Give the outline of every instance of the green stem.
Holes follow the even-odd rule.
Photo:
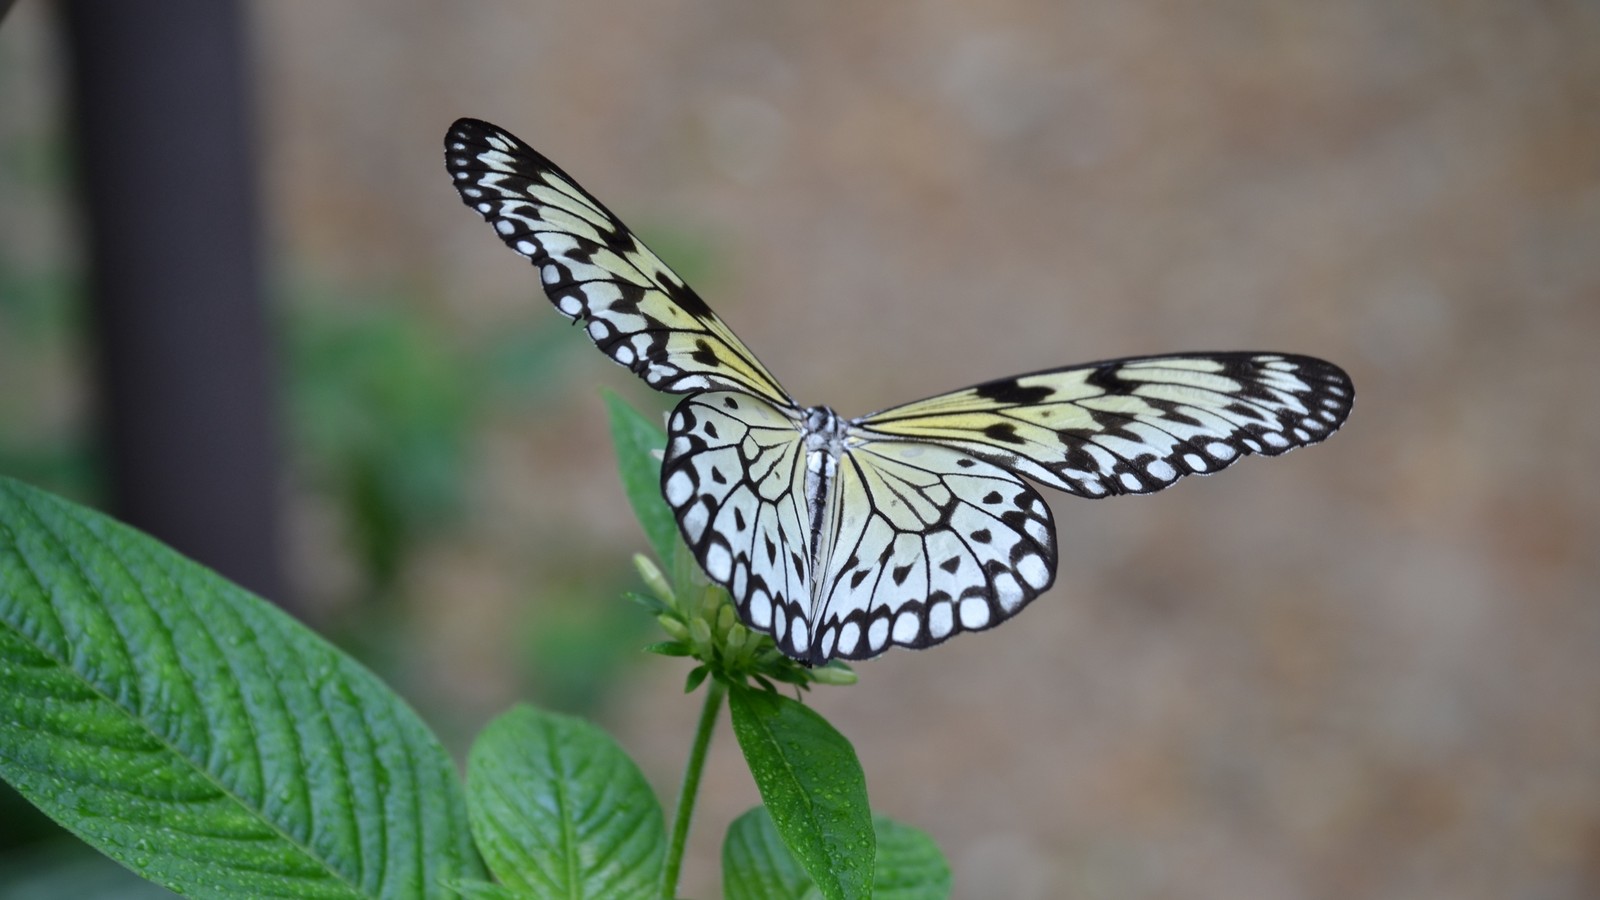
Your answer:
[[[720,679],[713,677],[710,681],[680,791],[671,840],[662,876],[660,897],[664,900],[674,900],[690,825],[700,782],[713,730],[727,687]]]

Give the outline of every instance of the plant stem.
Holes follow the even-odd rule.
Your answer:
[[[686,767],[679,795],[674,824],[661,883],[661,900],[674,900],[699,785],[713,730],[727,687],[720,679],[714,677],[708,680],[708,690],[702,709],[695,738]]]

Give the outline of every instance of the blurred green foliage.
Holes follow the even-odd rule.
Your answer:
[[[481,411],[480,373],[466,349],[448,344],[406,305],[323,303],[298,297],[287,325],[288,376],[294,460],[317,489],[332,496],[343,514],[370,599],[382,598],[392,590],[402,564],[419,543],[446,530],[460,511],[471,427]]]
[[[632,569],[620,564],[608,577],[596,570],[583,580],[542,585],[538,613],[524,618],[519,645],[521,693],[536,699],[545,708],[574,714],[593,715],[602,708],[620,671],[639,658],[640,648],[657,633],[652,620],[618,597],[638,584]]]

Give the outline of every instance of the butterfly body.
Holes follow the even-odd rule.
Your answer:
[[[488,123],[463,118],[446,135],[446,160],[463,200],[494,225],[503,242],[538,265],[544,290],[558,310],[582,325],[599,349],[661,391],[687,394],[670,415],[660,485],[687,545],[712,581],[728,589],[746,625],[771,635],[784,654],[814,665],[833,658],[868,659],[893,646],[921,648],[1007,620],[1053,584],[1058,560],[1053,515],[1030,481],[1086,498],[1157,492],[1186,475],[1215,473],[1247,455],[1275,455],[1325,439],[1344,422],[1354,397],[1349,378],[1339,367],[1314,357],[1272,352],[1192,353],[1115,359],[999,379],[849,420],[825,406],[801,407],[701,299],[571,177],[516,138]]]

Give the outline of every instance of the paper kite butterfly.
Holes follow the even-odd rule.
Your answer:
[[[506,244],[538,266],[544,290],[560,312],[583,326],[598,349],[660,391],[687,394],[671,414],[660,485],[687,544],[711,581],[728,588],[746,625],[772,636],[783,653],[809,664],[874,657],[893,645],[921,648],[1007,620],[1053,584],[1058,553],[1051,511],[1028,480],[1086,498],[1155,492],[1186,475],[1216,473],[1248,454],[1274,455],[1323,440],[1343,423],[1353,403],[1352,382],[1340,368],[1317,358],[1276,352],[1193,353],[1108,360],[1004,378],[849,420],[825,406],[800,406],[702,299],[573,178],[514,136],[482,120],[462,119],[446,135],[446,163],[463,201],[492,225]]]

